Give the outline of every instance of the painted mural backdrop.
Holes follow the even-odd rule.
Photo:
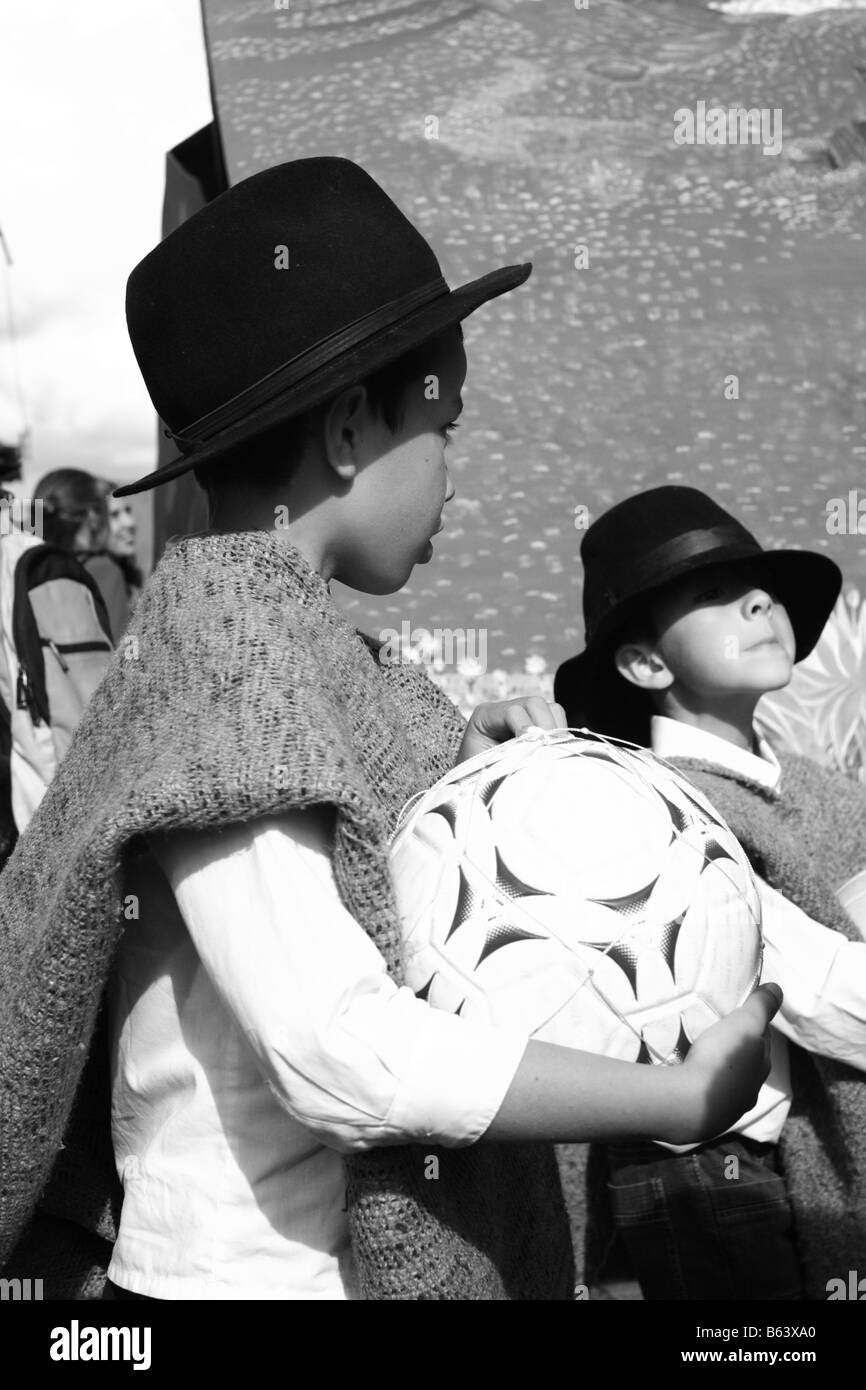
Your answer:
[[[501,264],[530,259],[536,268],[528,287],[488,307],[467,323],[467,407],[450,455],[457,491],[431,561],[399,596],[375,601],[341,591],[356,620],[372,630],[399,630],[440,673],[472,700],[479,679],[502,686],[516,670],[541,679],[582,642],[578,548],[586,522],[629,492],[664,482],[690,482],[714,494],[770,545],[816,546],[837,558],[851,587],[866,584],[866,17],[863,4],[732,3],[711,8],[693,0],[488,0],[290,0],[204,0],[216,103],[231,181],[283,159],[330,152],[367,166],[433,242],[452,284]],[[455,630],[484,637],[484,653],[444,651],[440,634]]]

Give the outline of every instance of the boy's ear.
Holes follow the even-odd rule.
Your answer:
[[[614,663],[621,676],[632,684],[641,689],[655,691],[667,689],[675,679],[663,659],[650,642],[630,641],[619,645],[614,654]]]
[[[358,447],[362,425],[368,414],[368,400],[366,387],[362,384],[355,384],[342,392],[327,406],[322,424],[325,453],[329,466],[346,482],[354,477],[358,466]]]

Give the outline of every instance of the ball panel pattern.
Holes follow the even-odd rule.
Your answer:
[[[649,753],[588,735],[559,731],[514,740],[448,774],[417,802],[392,841],[392,868],[405,935],[408,984],[428,1003],[472,1019],[521,1027],[536,1038],[629,1061],[679,1062],[702,1031],[744,1001],[759,980],[761,964],[760,905],[753,877],[741,847],[705,797],[672,768]]]

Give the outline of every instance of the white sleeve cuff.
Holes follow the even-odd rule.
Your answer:
[[[419,1022],[387,1119],[388,1127],[407,1136],[451,1147],[470,1145],[484,1134],[501,1106],[526,1049],[529,1037],[520,1030],[474,1023],[435,1009],[410,996],[414,1006],[424,1008],[428,1015]]]

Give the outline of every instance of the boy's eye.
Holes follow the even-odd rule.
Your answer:
[[[697,603],[714,601],[718,601],[723,595],[723,590],[719,587],[701,590],[696,596],[694,601]]]
[[[453,432],[461,426],[456,422],[451,422],[442,427],[442,431],[445,436],[446,446],[450,441],[450,437]]]

